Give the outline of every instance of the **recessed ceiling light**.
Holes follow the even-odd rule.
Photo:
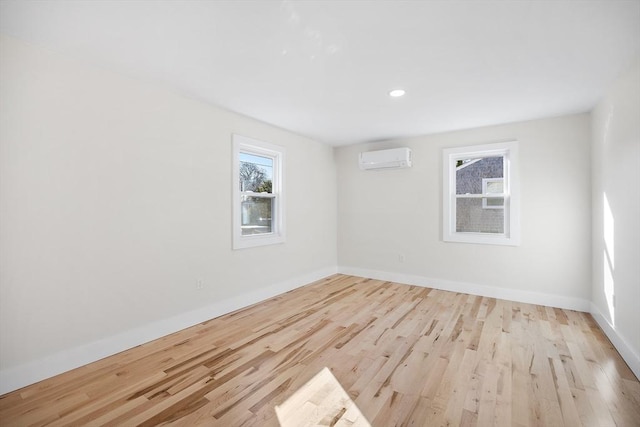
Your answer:
[[[404,95],[405,95],[405,90],[401,89],[396,89],[391,91],[390,90],[389,95],[392,97],[400,97]]]

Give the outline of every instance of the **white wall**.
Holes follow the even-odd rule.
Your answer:
[[[589,306],[591,276],[590,265],[590,121],[589,113],[563,117],[540,120],[371,144],[343,147],[336,150],[338,181],[338,260],[341,271],[479,294],[586,310]],[[517,247],[442,242],[442,148],[507,141],[519,140],[520,161],[522,244]],[[406,146],[413,150],[414,167],[410,169],[379,171],[359,171],[357,159],[359,151]]]
[[[631,66],[615,83],[606,96],[592,112],[593,138],[593,270],[592,311],[595,317],[634,371],[640,378],[640,75],[640,57]]]
[[[0,381],[5,391],[150,339],[335,272],[336,260],[336,228],[335,171],[332,148],[274,127],[194,100],[160,87],[106,71],[3,37],[0,42]],[[231,133],[237,133],[286,147],[287,241],[282,245],[231,251]],[[196,280],[204,280],[205,290],[196,291]]]
[[[621,79],[591,116],[584,114],[334,149],[272,126],[190,99],[163,88],[103,70],[2,37],[0,45],[0,393],[18,387],[328,275],[339,265],[342,271],[443,288],[585,310],[590,307],[627,361],[637,365],[640,349],[638,300],[640,290],[639,157],[639,64]],[[514,140],[520,140],[522,203],[522,244],[518,247],[474,245],[441,242],[441,149],[448,147]],[[283,245],[231,251],[231,133],[238,133],[287,147],[287,242]],[[378,172],[357,170],[359,151],[408,145],[414,152],[413,169]],[[614,220],[616,308],[611,316],[604,292],[604,238],[603,197],[606,191]],[[593,128],[593,291],[591,264],[591,169],[590,144]],[[196,280],[204,280],[205,290],[195,290]]]

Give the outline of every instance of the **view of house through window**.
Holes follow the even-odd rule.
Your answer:
[[[483,194],[502,194],[504,191],[504,177],[498,178],[483,178]],[[504,197],[496,197],[494,198],[488,197],[483,199],[483,208],[488,209],[504,209]]]
[[[500,156],[457,160],[456,165],[456,232],[504,233],[505,229],[504,209],[495,209],[504,207],[504,197],[502,186],[504,177],[503,170],[504,157]]]
[[[241,196],[241,231],[242,235],[249,235],[267,233],[272,233],[273,201],[273,158],[265,157],[243,152],[240,152],[239,156],[240,162],[239,177],[239,181]]]
[[[443,149],[443,240],[455,242],[513,245],[519,245],[519,187],[517,177],[518,165],[517,142],[511,142]]]

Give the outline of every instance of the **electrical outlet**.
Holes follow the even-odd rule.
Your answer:
[[[405,259],[405,256],[403,254],[399,254],[398,257],[399,264],[400,263],[404,263]]]
[[[198,279],[196,282],[196,290],[203,290],[205,286],[204,285],[204,281],[202,279]]]

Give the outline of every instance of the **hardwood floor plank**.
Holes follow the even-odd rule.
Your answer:
[[[354,404],[350,406],[330,393],[328,383],[305,403],[288,406],[294,420],[296,408],[311,405],[316,412],[332,407],[316,421],[346,426],[353,415],[350,408],[357,408],[372,426],[552,426],[640,426],[640,384],[589,314],[345,275],[336,275],[184,330],[0,397],[0,426],[135,425],[279,426],[275,409],[327,367]]]

